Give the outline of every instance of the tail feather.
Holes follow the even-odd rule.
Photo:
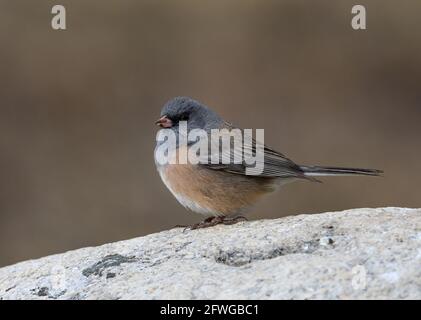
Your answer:
[[[350,168],[334,167],[312,166],[300,166],[306,176],[340,176],[355,175],[378,176],[384,172],[382,170],[372,169]]]

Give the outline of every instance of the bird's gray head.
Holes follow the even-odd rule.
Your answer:
[[[160,119],[156,121],[156,124],[163,128],[169,128],[178,133],[180,121],[187,121],[187,127],[188,131],[195,129],[202,129],[210,132],[211,129],[219,128],[223,121],[218,115],[206,106],[197,101],[187,97],[177,97],[170,100],[162,107]]]

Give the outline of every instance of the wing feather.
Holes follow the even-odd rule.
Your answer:
[[[210,169],[223,171],[234,174],[246,175],[246,169],[248,169],[248,174],[259,173],[257,176],[271,178],[300,178],[314,180],[316,179],[305,176],[303,170],[296,164],[282,154],[265,145],[263,147],[263,172],[260,173],[258,170],[260,163],[253,164],[249,164],[243,159],[241,163],[234,163],[235,156],[242,155],[246,152],[250,152],[254,156],[256,153],[256,141],[253,137],[251,145],[243,145],[244,150],[235,145],[232,138],[229,148],[223,148],[220,142],[219,155],[219,163],[215,164],[211,163],[210,158],[213,154],[209,153],[207,164],[202,164]],[[239,128],[234,127],[229,123],[225,123],[223,128],[230,130]],[[223,163],[222,160],[229,163]],[[240,129],[243,134],[244,131]]]

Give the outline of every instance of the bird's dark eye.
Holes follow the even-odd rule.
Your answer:
[[[182,114],[179,116],[179,121],[188,121],[189,119],[189,115],[186,113]]]

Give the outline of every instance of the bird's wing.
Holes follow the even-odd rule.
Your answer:
[[[257,145],[256,139],[252,138],[249,144],[245,143],[241,146],[239,146],[234,143],[234,139],[229,137],[230,139],[230,144],[225,145],[219,141],[219,162],[212,164],[211,161],[212,152],[209,152],[207,163],[200,164],[210,169],[222,171],[234,174],[246,175],[246,168],[247,170],[247,175],[252,175],[270,178],[301,178],[311,180],[315,179],[307,177],[299,166],[282,154],[263,144]],[[263,156],[262,159],[256,158],[256,163],[247,163],[243,156],[240,163],[234,161],[236,156],[242,155],[247,153],[255,156],[260,147],[263,152]],[[244,130],[234,127],[229,123],[225,123],[222,129],[226,129],[229,130],[224,132],[220,135],[226,135],[231,133],[233,129],[240,130],[244,138]],[[212,143],[216,142],[211,139]],[[263,168],[263,172],[260,168]]]

